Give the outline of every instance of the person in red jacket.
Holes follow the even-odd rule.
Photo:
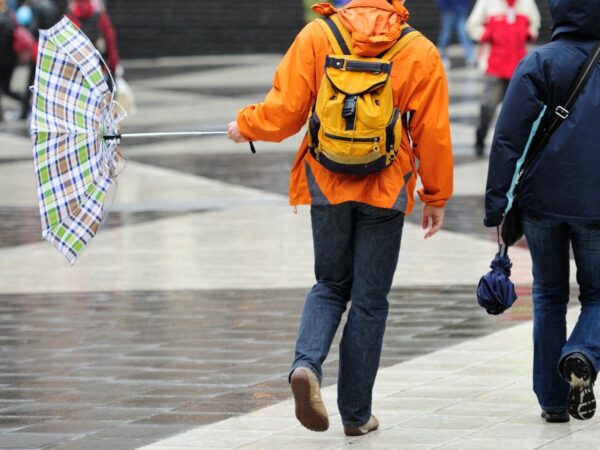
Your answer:
[[[112,23],[106,11],[96,6],[96,3],[91,0],[74,0],[69,5],[67,17],[87,35],[90,40],[96,47],[107,64],[111,74],[115,73],[120,61],[117,46],[116,33]]]
[[[477,0],[467,22],[467,29],[472,39],[482,44],[489,45],[489,55],[487,59],[486,76],[476,136],[475,151],[478,156],[482,156],[484,152],[485,140],[496,109],[504,97],[510,80],[519,62],[527,53],[527,43],[537,39],[540,22],[540,14],[534,0]]]

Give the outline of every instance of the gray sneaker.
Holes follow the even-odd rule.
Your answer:
[[[329,427],[329,421],[327,412],[320,393],[320,384],[315,374],[310,370],[303,367],[299,367],[294,370],[290,378],[290,386],[294,397],[296,417],[304,427],[310,430],[319,432],[326,431]]]
[[[371,415],[371,416],[367,423],[359,427],[348,427],[344,426],[344,431],[346,436],[361,436],[373,431],[377,430],[379,426],[379,422],[375,416]]]

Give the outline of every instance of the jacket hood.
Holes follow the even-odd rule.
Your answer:
[[[550,0],[550,5],[553,22],[553,31],[552,40],[556,39],[559,35],[564,34],[577,35],[596,39],[600,38],[600,9],[598,6],[598,0]]]
[[[352,50],[355,54],[366,57],[372,57],[380,54],[393,46],[400,36],[403,25],[408,19],[409,13],[400,0],[393,0],[392,5],[385,0],[353,0],[343,8],[337,9],[328,3],[317,4],[312,7],[314,11],[324,16],[329,16],[337,12],[342,23],[352,36]]]

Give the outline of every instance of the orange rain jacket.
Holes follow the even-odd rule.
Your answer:
[[[434,45],[424,36],[412,40],[393,59],[391,78],[396,106],[409,117],[409,131],[404,127],[400,150],[393,164],[379,172],[368,175],[349,175],[334,173],[319,164],[308,151],[306,135],[298,152],[291,173],[289,192],[289,204],[336,204],[348,201],[362,202],[378,207],[396,209],[408,214],[412,211],[417,171],[423,184],[418,193],[425,204],[439,207],[444,206],[452,194],[453,166],[449,122],[447,83],[440,57]],[[333,52],[325,33],[319,24],[313,21],[300,32],[281,62],[274,77],[273,87],[263,103],[247,106],[238,113],[237,122],[242,135],[252,141],[280,141],[298,132],[306,122],[316,98],[323,75],[326,55]],[[362,56],[372,57],[391,47],[397,40],[408,16],[406,9],[396,0],[393,5],[384,0],[354,0],[339,11],[329,4],[316,4],[313,9],[323,15],[328,16],[337,12],[345,28],[352,34],[353,42],[352,52]]]

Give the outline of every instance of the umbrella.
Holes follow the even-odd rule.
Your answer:
[[[109,189],[115,180],[117,165],[121,157],[120,144],[122,138],[178,136],[194,136],[226,134],[226,131],[207,131],[121,134],[120,123],[126,114],[114,100],[114,96],[105,80],[102,68],[104,61],[91,42],[68,18],[64,18],[50,29],[40,31],[39,46],[32,105],[31,133],[33,142],[39,206],[42,223],[42,237],[51,243],[73,264],[91,239],[97,232],[104,218],[104,203]]]
[[[507,245],[499,243],[499,251],[490,265],[491,271],[481,277],[477,290],[477,298],[479,305],[483,307],[489,314],[498,315],[509,309],[517,299],[514,286],[510,279],[512,264],[507,253]]]

